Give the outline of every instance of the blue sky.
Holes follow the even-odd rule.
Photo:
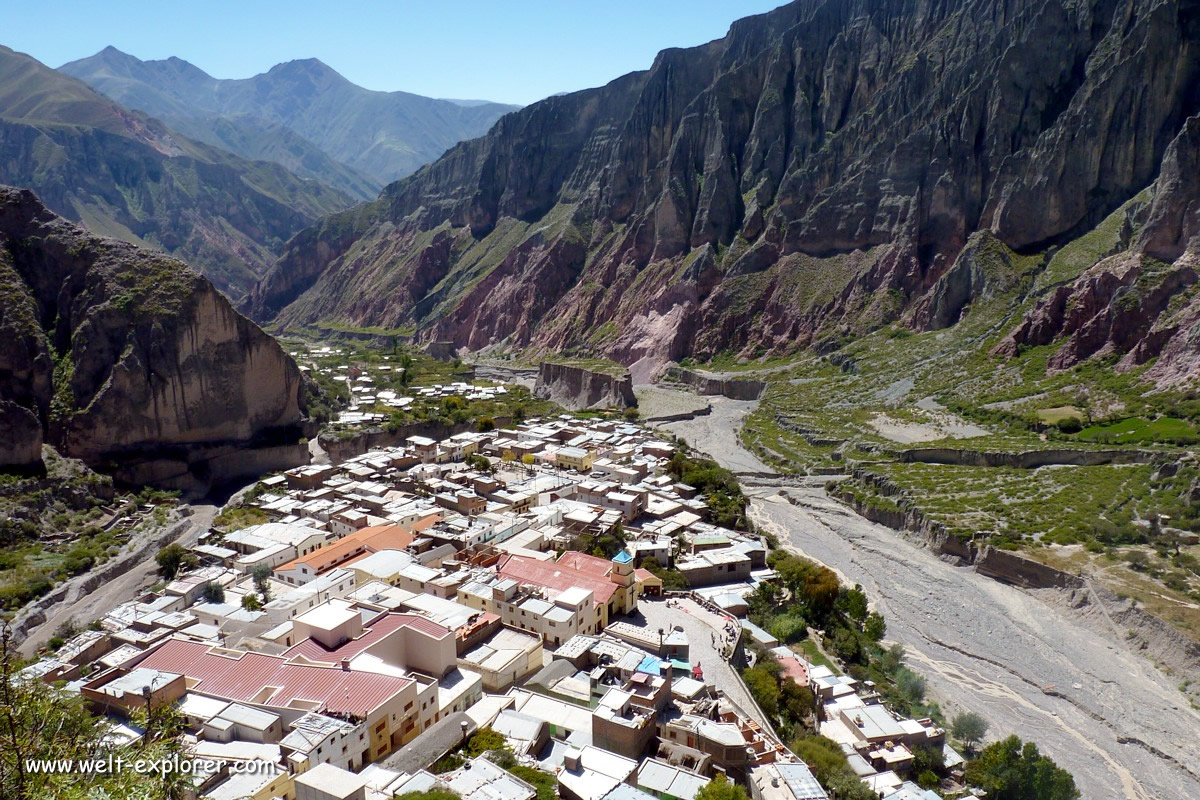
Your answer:
[[[365,2],[222,0],[200,2],[181,0],[54,0],[53,2],[6,2],[0,42],[55,67],[112,45],[145,60],[179,56],[219,78],[245,78],[291,59],[317,57],[357,84],[376,90],[402,90],[435,97],[476,98],[526,104],[554,93],[597,86],[627,72],[648,67],[657,51],[665,48],[693,46],[723,36],[732,20],[780,6],[784,0],[620,0],[587,3],[582,0],[473,0]]]

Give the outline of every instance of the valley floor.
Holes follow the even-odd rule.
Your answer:
[[[730,469],[742,473],[754,523],[775,532],[782,543],[832,568],[849,581],[860,583],[889,622],[887,638],[905,645],[910,665],[927,676],[932,691],[948,710],[975,709],[990,719],[992,737],[1014,733],[1033,741],[1073,775],[1085,799],[1192,800],[1200,795],[1200,715],[1171,680],[1143,657],[1125,648],[1119,629],[1103,636],[1071,611],[1054,607],[1033,594],[989,579],[968,568],[955,567],[901,538],[895,531],[868,521],[828,497],[820,486],[777,486],[775,481],[753,477],[766,471],[765,465],[738,443],[736,433],[754,404],[714,398],[712,415],[663,426]]]

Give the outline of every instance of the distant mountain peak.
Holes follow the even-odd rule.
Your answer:
[[[179,58],[143,62],[108,48],[99,54],[63,65],[60,71],[84,81],[117,102],[159,118],[188,135],[248,157],[263,158],[272,149],[289,169],[306,168],[326,158],[343,171],[339,175],[322,166],[317,176],[364,199],[374,196],[379,186],[409,174],[433,160],[460,141],[483,135],[501,116],[517,107],[484,101],[444,101],[398,91],[372,91],[355,84],[314,56],[277,64],[261,74],[234,80],[217,79]],[[262,133],[272,126],[282,126],[295,135],[290,143],[266,141]],[[230,130],[230,120],[242,126],[236,134]]]

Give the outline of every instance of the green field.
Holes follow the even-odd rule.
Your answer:
[[[1075,438],[1081,441],[1109,444],[1159,444],[1166,443],[1183,445],[1194,444],[1200,441],[1196,428],[1184,420],[1171,417],[1160,417],[1153,420],[1138,417],[1134,417],[1114,422],[1089,426],[1080,431]]]

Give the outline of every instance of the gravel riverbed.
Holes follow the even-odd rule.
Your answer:
[[[927,676],[931,692],[949,714],[965,709],[977,710],[991,721],[990,740],[1014,733],[1032,741],[1074,775],[1083,797],[1089,800],[1195,800],[1200,797],[1200,715],[1176,686],[1189,676],[1168,676],[1124,645],[1124,632],[1115,628],[1101,633],[1060,603],[1049,604],[1030,592],[993,581],[968,568],[953,566],[880,525],[869,522],[827,496],[819,486],[756,485],[754,477],[743,479],[755,523],[776,533],[784,544],[831,567],[849,582],[860,583],[889,623],[887,639],[904,644],[910,666]],[[737,442],[736,432],[754,404],[714,399],[712,415],[664,426],[735,472],[760,473],[767,467]]]

